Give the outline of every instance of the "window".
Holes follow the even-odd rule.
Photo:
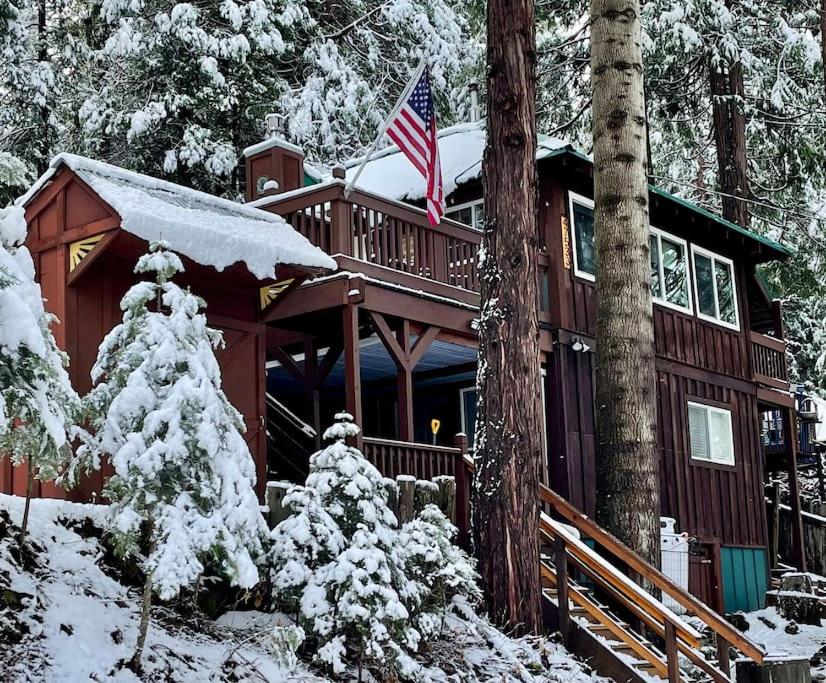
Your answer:
[[[660,303],[683,310],[690,311],[691,302],[688,270],[687,243],[682,239],[675,237],[655,228],[651,228],[650,244],[651,274],[651,287],[652,297]]]
[[[595,233],[594,228],[594,204],[591,199],[569,192],[570,210],[574,247],[573,251],[575,274],[580,277],[593,281],[595,279],[596,265]]]
[[[692,255],[694,267],[694,276],[697,300],[697,313],[699,317],[735,329],[739,329],[735,280],[734,279],[733,265],[731,260],[692,245]]]
[[[689,401],[688,406],[689,438],[691,455],[692,459],[730,465],[735,463],[733,444],[731,411]]]
[[[483,200],[473,202],[448,208],[445,214],[446,217],[463,223],[482,231],[484,227],[485,213],[484,204]]]

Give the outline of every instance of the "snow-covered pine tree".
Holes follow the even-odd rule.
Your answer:
[[[437,506],[429,504],[413,519],[400,528],[398,542],[405,564],[407,576],[422,586],[427,587],[427,592],[418,608],[412,615],[413,622],[425,640],[431,639],[442,631],[445,615],[452,611],[466,617],[482,599],[480,584],[481,580],[476,570],[475,561],[453,543],[458,531]]]
[[[220,194],[237,195],[242,188],[237,166],[241,149],[262,139],[264,114],[272,111],[280,114],[284,136],[305,147],[308,154],[323,162],[343,159],[369,142],[424,50],[431,58],[431,74],[437,87],[447,97],[471,50],[464,34],[465,25],[452,0],[348,0],[333,6],[300,0],[233,0],[196,4],[171,0],[104,0],[97,25],[105,38],[96,52],[97,66],[79,88],[85,95],[76,126],[68,119],[73,145],[83,153]],[[444,122],[453,107],[446,107]]]
[[[22,245],[27,229],[22,208],[14,206],[0,211],[0,457],[9,457],[14,466],[27,465],[27,479],[26,501],[21,528],[21,540],[25,538],[33,480],[55,480],[68,463],[70,448],[66,435],[79,411],[79,399],[71,385],[65,367],[69,363],[66,355],[58,348],[49,326],[57,320],[44,309],[40,286],[34,280],[34,265],[28,249]]]
[[[275,601],[294,614],[298,623],[314,642],[318,660],[338,675],[345,670],[347,660],[387,672],[407,670],[410,665],[408,651],[417,649],[421,634],[410,624],[411,612],[421,601],[426,588],[406,575],[404,558],[398,542],[397,520],[387,504],[387,494],[380,474],[357,449],[346,444],[345,439],[359,432],[350,415],[342,412],[323,436],[331,444],[312,456],[305,486],[292,487],[283,502],[293,513],[272,531],[270,558],[271,574]]]
[[[109,456],[114,472],[104,491],[112,502],[110,531],[120,554],[137,558],[146,577],[139,635],[132,666],[138,670],[148,626],[152,591],[167,601],[195,582],[208,564],[238,586],[249,589],[258,582],[257,560],[263,555],[263,544],[267,531],[254,490],[255,467],[242,433],[245,424],[222,390],[220,370],[214,351],[223,342],[219,332],[208,327],[202,299],[176,285],[170,278],[184,269],[180,260],[163,242],[155,242],[137,264],[136,272],[154,275],[154,281],[143,281],[133,286],[122,299],[123,321],[105,337],[91,374],[95,386],[86,398],[92,431],[80,433],[83,444],[78,450],[79,468],[99,465],[101,456]],[[149,549],[144,559],[141,550],[142,538],[148,538]]]

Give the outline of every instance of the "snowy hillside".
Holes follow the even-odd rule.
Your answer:
[[[0,663],[0,680],[10,683],[37,681],[138,681],[134,674],[118,664],[131,656],[137,632],[139,608],[139,578],[128,586],[119,577],[119,570],[110,564],[100,536],[106,507],[36,499],[32,504],[29,547],[21,552],[15,535],[22,515],[22,498],[0,495],[0,593],[5,601],[0,616],[0,641],[5,655]],[[204,615],[185,597],[180,602],[154,607],[144,662],[144,681],[328,681],[302,664],[288,670],[275,665],[269,646],[271,628],[285,617],[253,611],[225,613],[215,621]],[[447,625],[445,641],[435,643],[428,654],[431,666],[439,666],[445,672],[442,681],[569,681],[577,683],[597,680],[555,644],[544,641],[511,640],[481,620],[473,625],[455,620]]]

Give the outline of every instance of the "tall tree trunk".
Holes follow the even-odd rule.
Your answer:
[[[489,0],[487,10],[488,134],[483,167],[486,219],[482,244],[484,258],[480,258],[481,296],[480,354],[478,376],[479,399],[475,445],[474,538],[492,616],[524,631],[537,632],[541,627],[538,537],[538,489],[542,463],[541,390],[538,325],[536,172],[534,7],[532,0]]]
[[[749,195],[749,187],[747,171],[747,163],[744,103],[744,86],[742,66],[738,63],[729,66],[709,64],[709,75],[712,98],[714,135],[717,156],[720,188],[723,194],[722,201],[723,217],[742,226],[748,226],[750,220],[747,199]]]
[[[591,0],[591,64],[593,100],[594,185],[597,267],[596,410],[597,454],[597,514],[599,522],[653,565],[659,566],[660,542],[659,454],[656,445],[656,395],[650,279],[648,193],[646,178],[646,132],[639,0]]]
[[[146,639],[151,613],[152,583],[152,577],[150,573],[146,574],[143,592],[141,613],[138,637],[134,654],[129,664],[129,668],[138,674],[141,670],[141,661]]]
[[[39,115],[42,128],[38,145],[40,149],[36,165],[38,174],[44,173],[48,169],[50,148],[50,120],[51,112],[48,104],[39,105]],[[37,7],[38,58],[39,61],[45,63],[48,59],[47,12],[46,0],[38,0]]]

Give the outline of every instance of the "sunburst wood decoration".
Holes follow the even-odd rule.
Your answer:
[[[70,272],[75,270],[80,263],[94,248],[103,238],[105,234],[99,234],[94,236],[79,240],[70,244],[69,248],[70,262]]]
[[[271,304],[294,282],[295,278],[291,278],[260,288],[260,306],[262,310]]]

